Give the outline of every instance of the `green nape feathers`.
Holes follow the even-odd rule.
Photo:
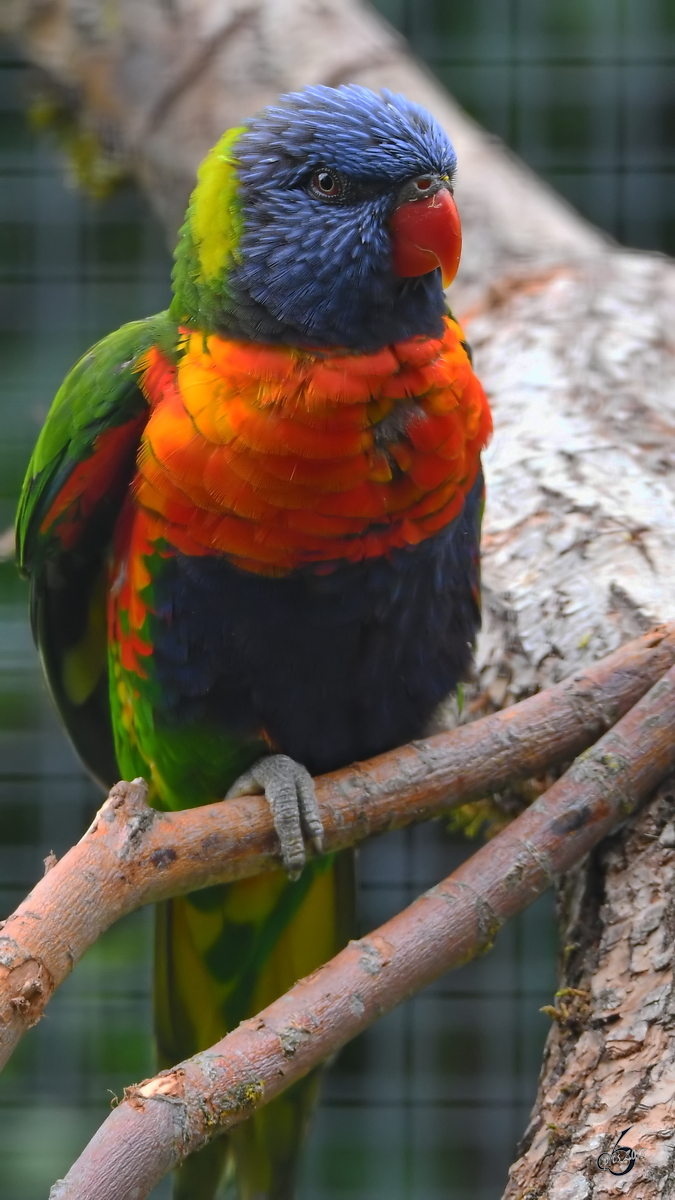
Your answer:
[[[185,222],[181,230],[173,274],[174,292],[170,313],[176,321],[211,329],[216,328],[222,308],[235,300],[228,292],[227,281],[230,267],[236,259],[243,226],[235,152],[236,142],[244,129],[235,128],[226,132],[205,158],[198,171],[198,181],[191,198]]]

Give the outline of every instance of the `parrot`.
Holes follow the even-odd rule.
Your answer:
[[[53,700],[84,765],[103,787],[142,776],[155,808],[175,811],[256,792],[267,797],[279,843],[279,867],[264,875],[199,890],[156,906],[153,1001],[158,1064],[167,1068],[206,1048],[336,954],[355,932],[353,852],[326,855],[313,777],[386,752],[424,734],[438,706],[469,676],[481,618],[479,546],[484,494],[481,454],[491,435],[490,409],[461,329],[446,304],[445,289],[458,271],[462,232],[454,195],[456,155],[448,136],[430,112],[401,95],[345,83],[290,92],[222,136],[200,166],[175,255],[172,301],[167,311],[124,325],[83,354],[57,392],[27,469],[16,524],[18,567],[30,579],[32,628]],[[296,1193],[299,1156],[320,1083],[316,1071],[183,1163],[173,1177],[176,1200],[208,1200],[232,1187],[242,1200],[291,1200]]]

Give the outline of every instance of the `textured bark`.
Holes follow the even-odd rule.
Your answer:
[[[142,905],[202,887],[246,877],[278,865],[278,846],[267,801],[260,797],[246,797],[173,813],[161,813],[147,807],[145,785],[141,782],[116,785],[88,832],[59,862],[47,859],[45,875],[17,910],[0,927],[0,1065],[4,1065],[23,1033],[39,1020],[52,994],[102,932],[126,913]],[[584,672],[511,708],[451,732],[425,739],[367,762],[319,778],[317,788],[326,851],[338,850],[369,836],[425,819],[517,780],[533,777],[574,758],[617,722],[675,662],[675,629],[675,624],[652,631]]]
[[[51,1200],[140,1200],[171,1169],[218,1134],[241,1121],[324,1060],[379,1017],[442,974],[488,949],[501,925],[534,900],[620,822],[636,810],[675,763],[675,666],[590,750],[533,805],[450,876],[366,938],[350,943],[340,954],[209,1049],[125,1092],[125,1099],[108,1118],[66,1176],[52,1188]]]
[[[654,802],[594,852],[586,866],[571,873],[559,895],[564,954],[560,991],[548,1041],[537,1103],[521,1146],[522,1156],[512,1168],[504,1200],[590,1200],[602,1197],[628,1195],[646,1200],[669,1200],[675,1193],[675,993],[673,973],[675,926],[675,775],[661,786]],[[598,1157],[611,1151],[621,1131],[629,1129],[620,1145],[642,1153],[627,1174],[621,1175],[631,1160],[624,1154],[612,1164]]]
[[[675,268],[664,258],[618,251],[583,271],[562,268],[545,280],[518,287],[479,312],[466,323],[481,375],[492,401],[496,433],[487,455],[488,500],[483,548],[486,626],[480,650],[481,684],[498,704],[551,682],[659,620],[668,619],[675,607],[675,559],[672,552],[675,523],[675,340],[672,317],[675,294]]]

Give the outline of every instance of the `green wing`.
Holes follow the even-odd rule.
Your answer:
[[[138,383],[137,369],[142,356],[154,343],[173,350],[177,329],[165,313],[126,325],[94,346],[73,368],[57,393],[30,462],[20,498],[16,525],[18,565],[31,581],[31,616],[33,632],[57,708],[84,763],[104,785],[117,779],[108,697],[105,595],[105,561],[114,526],[134,469],[138,442],[149,411]]]

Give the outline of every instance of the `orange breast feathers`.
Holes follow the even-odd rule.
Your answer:
[[[144,432],[135,487],[136,501],[153,519],[158,536],[186,555],[222,554],[244,570],[279,575],[303,565],[356,561],[418,543],[440,531],[459,513],[478,472],[480,453],[491,433],[491,417],[485,394],[472,370],[456,323],[448,318],[443,339],[410,339],[369,355],[310,351],[245,343],[187,332],[178,366],[174,369],[155,347],[144,359],[142,385],[153,410]]]

